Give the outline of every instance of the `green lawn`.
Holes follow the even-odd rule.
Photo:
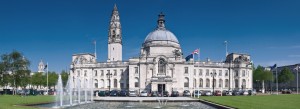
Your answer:
[[[241,109],[300,109],[300,95],[297,95],[293,94],[291,95],[269,95],[251,96],[214,96],[210,97],[204,96],[200,98],[206,100],[213,102],[224,105]]]
[[[54,96],[27,96],[25,97],[8,95],[0,95],[0,109],[31,109],[35,107],[21,106],[16,106],[14,105],[29,104],[42,103],[49,102],[53,102],[55,98]]]

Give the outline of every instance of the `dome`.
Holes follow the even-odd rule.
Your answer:
[[[175,35],[171,32],[165,29],[157,29],[153,31],[148,34],[144,42],[145,43],[155,41],[168,41],[172,42],[179,43],[178,40]]]

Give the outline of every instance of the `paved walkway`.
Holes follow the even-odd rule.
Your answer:
[[[124,102],[157,102],[159,100],[165,100],[163,101],[167,100],[169,102],[198,102],[199,100],[200,99],[196,99],[188,97],[94,97],[94,101],[107,101]]]

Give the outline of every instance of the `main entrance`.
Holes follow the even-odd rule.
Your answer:
[[[165,92],[165,84],[158,84],[158,91],[159,93],[163,93],[164,90]]]

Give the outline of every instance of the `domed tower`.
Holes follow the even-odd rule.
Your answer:
[[[39,62],[38,68],[38,72],[44,72],[45,65],[44,64],[42,60]]]
[[[153,31],[149,33],[145,39],[144,43],[143,43],[141,51],[141,55],[142,57],[146,56],[155,57],[161,55],[163,55],[167,57],[180,57],[182,56],[181,49],[179,42],[176,36],[170,31],[166,29],[165,24],[165,15],[162,13],[161,12],[158,16],[157,24],[157,28]]]
[[[118,61],[122,61],[122,41],[121,26],[119,14],[118,10],[116,5],[114,5],[114,8],[112,12],[110,23],[108,35],[108,62]]]

